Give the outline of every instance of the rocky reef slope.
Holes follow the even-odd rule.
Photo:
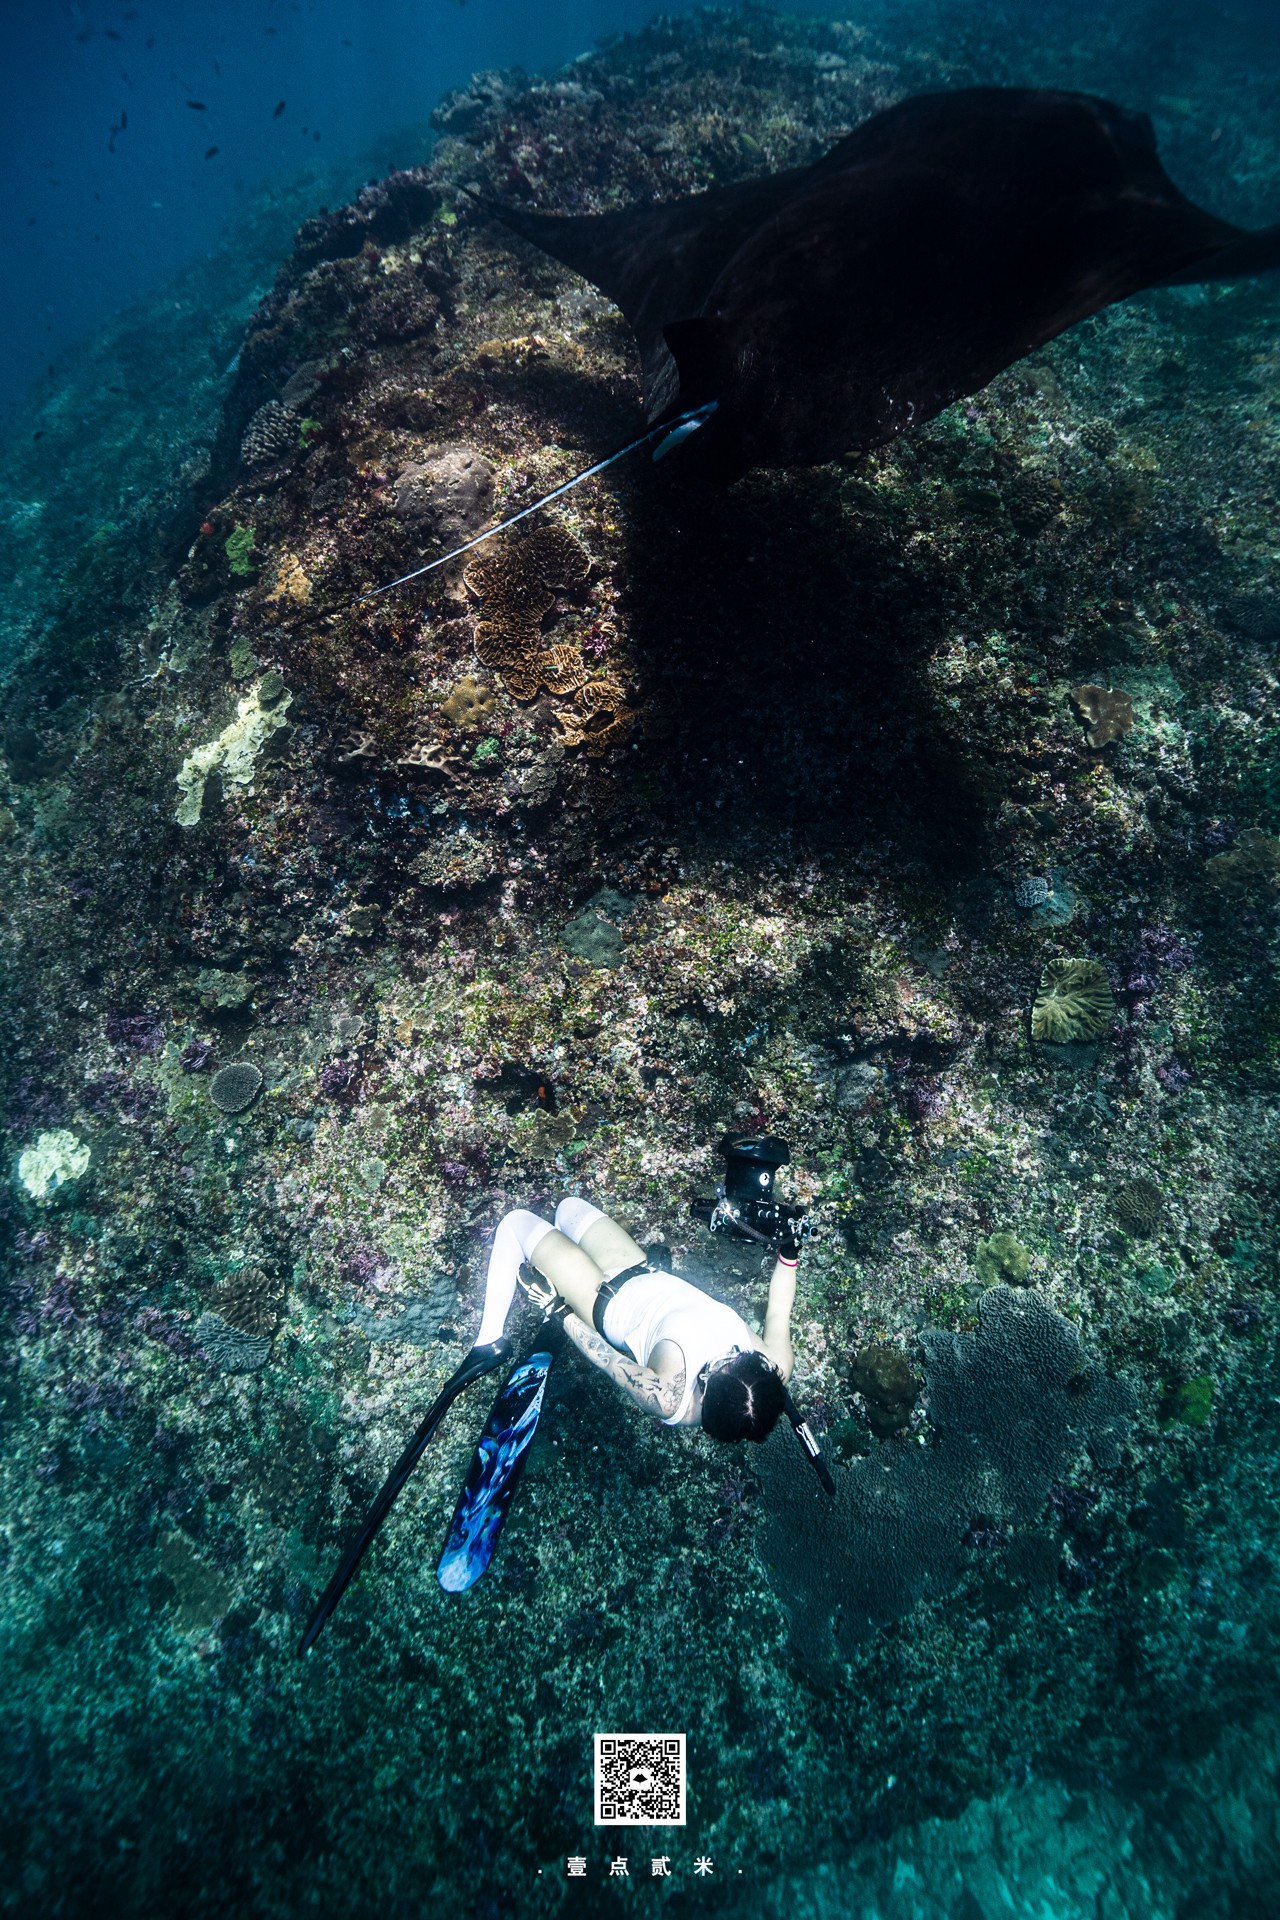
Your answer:
[[[1157,293],[1098,317],[883,454],[697,493],[637,460],[414,590],[356,599],[595,460],[636,431],[639,377],[626,327],[605,301],[485,218],[485,197],[590,211],[799,163],[905,91],[986,80],[1097,86],[1154,109],[1174,177],[1236,219],[1273,219],[1280,158],[1254,97],[1203,52],[1120,32],[1055,47],[944,20],[932,38],[751,11],[661,22],[544,80],[488,73],[440,107],[434,156],[309,219],[246,331],[197,504],[146,607],[69,608],[7,686],[0,795],[5,1281],[1,1778],[22,1813],[0,1833],[6,1884],[30,1913],[417,1912],[428,1887],[461,1913],[559,1909],[569,1854],[607,1875],[590,1817],[591,1732],[670,1725],[689,1732],[691,1813],[664,1890],[632,1847],[630,1891],[719,1912],[847,1912],[843,1875],[861,1874],[865,1913],[994,1913],[1044,1892],[1046,1849],[1064,1847],[1058,1893],[1128,1912],[1250,1913],[1276,1869],[1265,1797],[1225,1795],[1227,1774],[1273,1775],[1277,1614],[1274,1408],[1280,591],[1274,566],[1280,382],[1273,288]],[[302,1621],[374,1488],[476,1329],[488,1232],[504,1209],[583,1191],[748,1315],[764,1305],[756,1260],[704,1243],[687,1207],[717,1176],[713,1140],[727,1126],[784,1132],[821,1237],[802,1267],[795,1386],[842,1483],[828,1513],[785,1434],[755,1454],[659,1429],[571,1360],[557,1371],[525,1484],[489,1579],[462,1601],[438,1591],[433,1562],[480,1414],[460,1404],[311,1660],[292,1661]],[[957,1906],[908,1906],[901,1857]],[[907,1536],[875,1488],[902,1489]]]

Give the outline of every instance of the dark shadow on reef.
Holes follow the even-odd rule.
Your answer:
[[[784,833],[802,847],[884,844],[941,872],[978,857],[987,796],[918,675],[936,639],[936,611],[922,605],[890,544],[867,533],[841,505],[839,467],[794,474],[752,476],[724,493],[646,473],[628,485],[634,591],[633,628],[638,660],[648,688],[670,698],[680,716],[678,746],[651,750],[660,772],[654,804],[665,832],[690,845],[727,836],[757,840]]]

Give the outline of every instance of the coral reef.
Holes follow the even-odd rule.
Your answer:
[[[1049,962],[1044,970],[1032,1011],[1032,1034],[1035,1039],[1059,1044],[1094,1037],[1105,1031],[1114,1014],[1114,999],[1105,968],[1095,961],[1062,959]]]
[[[1265,1913],[1275,1885],[1276,1424],[1280,1183],[1275,898],[1279,812],[1274,289],[1163,290],[1110,311],[878,453],[703,491],[641,456],[607,469],[522,527],[392,593],[361,597],[438,556],[456,528],[517,512],[639,431],[634,342],[606,301],[498,230],[490,204],[600,213],[807,163],[871,112],[914,90],[1039,79],[1146,103],[1180,186],[1245,223],[1266,225],[1280,150],[1229,12],[1184,10],[1160,41],[1070,9],[968,10],[954,31],[910,8],[844,21],[751,8],[668,16],[547,76],[486,73],[442,105],[424,164],[275,199],[220,290],[157,296],[47,388],[8,467],[0,831],[0,1212],[6,1692],[0,1747],[4,1883],[30,1912],[414,1912],[429,1884],[463,1915],[569,1909],[566,1854],[604,1874],[590,1803],[591,1734],[603,1725],[689,1729],[690,1840],[716,1856],[707,1912],[880,1912],[1036,1910],[1050,1862],[1081,1909]],[[306,1666],[293,1659],[302,1624],[388,1469],[477,1330],[490,1235],[503,1211],[581,1193],[758,1325],[768,1265],[696,1226],[726,1129],[785,1134],[788,1190],[820,1228],[800,1264],[792,1389],[837,1476],[829,1502],[785,1424],[762,1450],[661,1429],[566,1353],[493,1568],[464,1605],[437,1588],[433,1560],[483,1417],[483,1394],[451,1412]],[[1133,725],[1100,747],[1070,690],[1124,688]],[[279,458],[247,467],[240,448],[264,407],[294,421]],[[26,1181],[24,1155],[66,1134],[67,1174]],[[645,1919],[672,1893],[632,1863],[626,1895]],[[1117,1202],[1139,1180],[1159,1189],[1149,1231]]]
[[[1092,747],[1102,747],[1130,733],[1134,724],[1133,702],[1127,694],[1116,690],[1088,684],[1077,684],[1070,688],[1071,698],[1088,725],[1087,739]]]
[[[209,1085],[209,1098],[220,1111],[229,1114],[240,1112],[253,1103],[263,1086],[263,1077],[260,1071],[252,1062],[242,1061],[228,1064],[215,1073]]]

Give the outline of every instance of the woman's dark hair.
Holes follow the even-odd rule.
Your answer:
[[[701,1410],[702,1429],[714,1438],[728,1442],[744,1439],[760,1442],[767,1438],[784,1409],[783,1383],[777,1369],[756,1349],[733,1356],[728,1362],[715,1367],[708,1378]]]

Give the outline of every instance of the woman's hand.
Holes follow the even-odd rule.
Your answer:
[[[535,1279],[525,1279],[521,1274],[520,1281],[523,1290],[534,1304],[545,1312],[549,1310],[558,1297],[556,1288],[542,1276]]]

